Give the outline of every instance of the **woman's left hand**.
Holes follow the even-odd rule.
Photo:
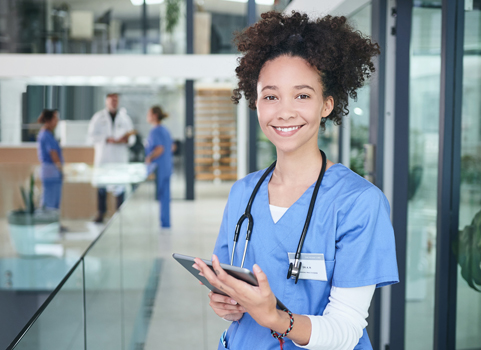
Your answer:
[[[212,263],[215,273],[200,259],[196,257],[194,266],[198,269],[209,282],[213,286],[227,294],[241,305],[259,325],[270,328],[270,325],[275,324],[279,318],[279,314],[276,308],[276,298],[271,289],[268,282],[267,277],[258,265],[254,265],[253,271],[258,281],[259,286],[253,286],[245,282],[228,275],[221,267],[217,256],[213,255]]]

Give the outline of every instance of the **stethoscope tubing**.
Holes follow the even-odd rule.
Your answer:
[[[248,224],[246,236],[246,241],[243,252],[242,261],[240,267],[243,267],[247,250],[248,244],[250,240],[253,228],[253,218],[250,212],[254,200],[260,187],[268,175],[276,167],[276,160],[265,171],[257,183],[250,197],[244,213],[239,219],[236,225],[233,242],[233,245],[231,257],[231,265],[233,265],[236,246],[240,233],[241,226],[246,219],[248,220]],[[292,262],[289,267],[288,278],[292,275],[295,277],[297,283],[299,277],[301,265],[299,261],[300,259],[302,249],[307,233],[318,192],[326,169],[326,154],[321,150],[322,163],[321,170],[315,185],[308,210],[306,219],[296,252],[293,265]]]
[[[326,167],[326,157],[325,153],[321,150],[322,164],[321,171],[315,186],[311,199],[306,219],[301,236],[299,241],[297,250],[295,255],[295,259],[300,259],[301,252],[304,242],[308,229],[311,220],[312,214],[317,196],[323,177],[325,173]]]
[[[233,265],[235,249],[239,236],[241,227],[245,219],[248,219],[248,224],[246,236],[246,242],[243,255],[242,262],[240,267],[243,267],[247,250],[247,246],[251,236],[253,227],[253,218],[250,212],[253,202],[258,191],[260,187],[268,175],[275,167],[277,161],[274,161],[264,173],[256,185],[251,195],[247,205],[244,213],[238,221],[235,229],[234,240],[231,258],[231,265]]]

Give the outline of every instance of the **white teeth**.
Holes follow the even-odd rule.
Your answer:
[[[284,128],[278,127],[274,127],[278,130],[283,132],[287,132],[299,129],[300,128],[299,126],[295,126],[295,127]]]

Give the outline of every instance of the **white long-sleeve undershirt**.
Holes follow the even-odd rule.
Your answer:
[[[301,348],[313,350],[352,350],[358,344],[364,329],[367,325],[368,310],[376,287],[375,285],[352,288],[344,288],[332,287],[330,293],[329,302],[324,311],[322,316],[317,316],[307,315],[311,322],[311,335],[309,343],[304,346],[296,345]]]

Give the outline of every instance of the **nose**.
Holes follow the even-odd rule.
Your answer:
[[[278,118],[278,119],[287,120],[294,118],[297,116],[297,112],[293,105],[293,102],[287,99],[283,99],[279,105],[279,110],[277,114]]]

